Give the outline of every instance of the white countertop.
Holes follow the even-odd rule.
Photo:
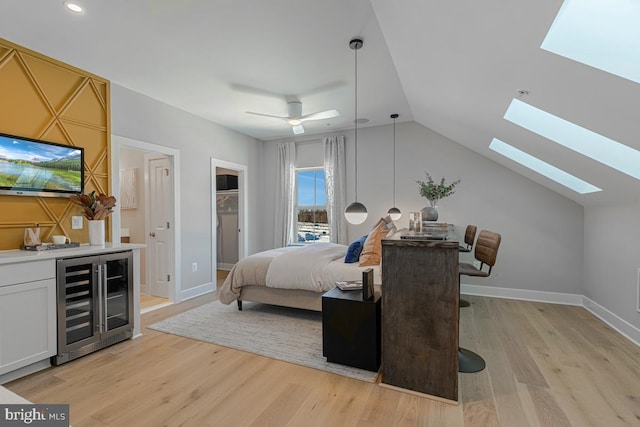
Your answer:
[[[0,265],[22,262],[70,257],[122,251],[123,250],[138,249],[146,247],[146,244],[126,243],[107,243],[104,245],[96,246],[92,246],[88,244],[81,244],[79,247],[47,250],[40,251],[12,250],[0,251]]]

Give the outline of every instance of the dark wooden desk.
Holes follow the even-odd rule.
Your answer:
[[[458,402],[459,281],[458,268],[458,240],[451,227],[448,238],[444,240],[400,239],[403,230],[382,241],[382,281],[383,285],[382,318],[382,358],[381,365],[382,383]]]

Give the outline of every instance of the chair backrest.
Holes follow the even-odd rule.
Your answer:
[[[465,232],[464,241],[466,245],[470,248],[474,245],[473,244],[477,230],[477,227],[474,225],[468,225],[466,228]]]
[[[486,230],[481,230],[477,239],[475,249],[475,258],[482,263],[490,266],[489,275],[491,271],[491,268],[495,265],[497,254],[501,241],[501,234]]]

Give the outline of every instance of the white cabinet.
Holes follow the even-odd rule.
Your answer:
[[[0,375],[45,360],[56,354],[56,298],[55,260],[48,259],[39,261],[0,265]]]

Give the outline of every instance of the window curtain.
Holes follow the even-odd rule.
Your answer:
[[[344,135],[336,137],[323,138],[325,183],[326,183],[327,211],[331,242],[344,244],[348,244],[347,239],[347,224],[343,213],[346,206],[346,169]]]
[[[294,225],[295,187],[295,162],[296,154],[294,142],[278,143],[277,174],[275,208],[274,241],[275,247],[283,247],[288,245],[292,240]]]

